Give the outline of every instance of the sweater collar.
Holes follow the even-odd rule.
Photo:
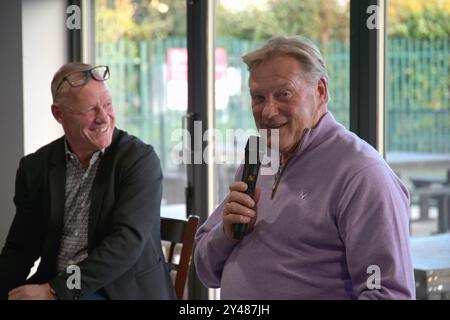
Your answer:
[[[295,159],[299,158],[302,153],[309,149],[314,148],[319,145],[328,138],[333,131],[338,127],[343,126],[336,122],[331,112],[327,111],[320,119],[318,125],[314,128],[306,128],[301,142],[299,144],[295,153],[291,158],[289,162],[295,161]],[[266,175],[268,174],[270,175],[277,174],[277,169],[279,174],[281,169],[279,161],[275,162],[278,164],[273,163],[272,158],[265,154],[262,161],[262,167],[267,171],[264,171]]]
[[[299,156],[304,152],[309,149],[314,148],[320,144],[328,138],[329,134],[335,130],[337,126],[341,126],[335,119],[330,111],[328,111],[320,118],[318,125],[314,128],[310,128],[306,129],[303,137],[303,141],[299,145],[296,151],[294,156],[295,158]]]

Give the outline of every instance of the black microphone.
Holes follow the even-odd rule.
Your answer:
[[[260,142],[260,138],[257,136],[250,136],[247,142],[245,149],[245,161],[243,169],[242,180],[244,182],[249,186],[245,192],[245,193],[253,198],[259,170],[261,162],[260,147],[259,149]],[[246,233],[248,224],[238,223],[232,224],[233,239],[238,240],[242,240]]]

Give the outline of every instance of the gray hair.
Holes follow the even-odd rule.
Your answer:
[[[316,84],[322,77],[326,79],[327,83],[329,78],[327,68],[323,58],[317,46],[310,40],[302,36],[297,35],[295,36],[276,36],[267,41],[263,46],[242,56],[243,61],[247,66],[249,71],[251,72],[253,68],[277,56],[284,55],[291,56],[299,61],[306,76],[305,80],[312,84]],[[327,87],[327,97],[329,97],[328,85]]]
[[[93,68],[93,65],[88,64],[80,62],[69,62],[60,67],[53,77],[51,84],[51,91],[54,103],[56,99],[56,90],[59,85],[64,77],[69,74],[76,71],[84,71]]]

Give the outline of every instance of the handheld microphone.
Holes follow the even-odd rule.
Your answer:
[[[242,181],[248,185],[248,189],[244,192],[253,198],[254,194],[259,170],[261,162],[260,147],[259,149],[260,142],[260,138],[257,136],[250,136],[247,142],[245,149],[245,160],[242,177]],[[233,239],[238,240],[242,240],[246,233],[248,224],[238,223],[232,225]]]

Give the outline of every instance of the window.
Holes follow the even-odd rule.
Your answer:
[[[186,184],[186,175],[185,166],[178,161],[177,152],[181,151],[178,147],[180,141],[179,130],[182,126],[182,121],[187,109],[187,62],[186,39],[186,2],[178,0],[107,0],[96,0],[95,7],[96,63],[109,65],[112,77],[108,81],[116,110],[117,127],[135,135],[145,142],[153,145],[161,161],[164,177],[162,215],[175,216],[185,216],[185,203],[184,188]]]
[[[445,214],[443,199],[445,192],[443,188],[450,180],[450,98],[449,93],[450,83],[449,72],[450,60],[448,19],[450,18],[450,6],[448,2],[436,0],[425,2],[417,0],[390,0],[387,7],[386,116],[386,141],[387,161],[409,188],[411,195],[411,231],[413,236],[430,234],[438,232],[445,232],[449,228],[442,219]]]
[[[242,55],[258,47],[274,35],[303,35],[314,41],[319,47],[327,64],[330,78],[329,85],[331,98],[328,109],[340,123],[349,128],[349,0],[301,0],[248,0],[244,1],[216,0],[216,27],[215,44],[216,48],[215,75],[215,126],[221,133],[222,141],[216,141],[216,149],[225,152],[226,159],[232,159],[229,155],[236,147],[243,151],[249,133],[256,131],[250,105],[250,96],[248,90],[248,71],[241,58]],[[233,181],[236,170],[242,158],[216,165],[215,170],[216,179],[221,182],[215,191],[216,196],[213,202],[218,203],[228,194],[228,185]],[[239,129],[246,134],[237,133],[233,140],[231,129]]]
[[[349,70],[349,0],[327,0],[323,1],[311,0],[240,0],[236,1],[226,0],[216,0],[215,68],[215,128],[220,131],[222,140],[216,140],[215,148],[224,153],[226,161],[215,165],[215,177],[219,182],[214,191],[215,196],[214,201],[216,205],[221,202],[228,193],[228,186],[234,179],[235,172],[243,158],[243,152],[248,136],[256,130],[251,110],[250,96],[248,90],[248,73],[246,65],[242,61],[241,56],[260,46],[274,35],[302,35],[311,39],[319,46],[328,68],[330,78],[329,85],[331,99],[327,109],[332,112],[337,121],[349,128],[349,89],[350,85]],[[236,152],[236,148],[242,151],[241,156]],[[217,289],[216,298],[219,293]]]

